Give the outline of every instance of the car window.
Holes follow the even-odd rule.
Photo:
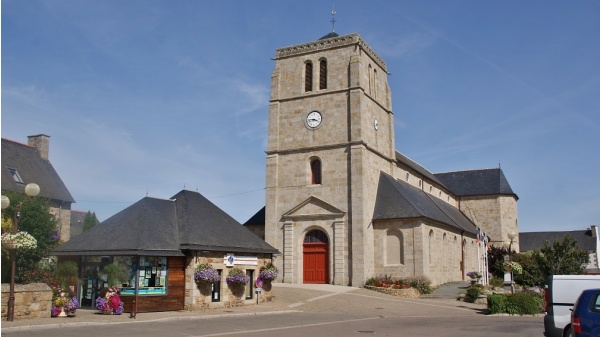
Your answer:
[[[597,295],[594,295],[591,302],[592,302],[591,311],[596,312],[600,312],[600,294],[595,294]]]

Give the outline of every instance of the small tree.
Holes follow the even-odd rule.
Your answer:
[[[24,272],[31,272],[36,270],[38,262],[43,258],[48,256],[49,252],[57,246],[58,242],[55,235],[57,230],[57,220],[49,212],[48,201],[44,198],[39,197],[31,198],[23,194],[10,191],[3,191],[2,194],[8,196],[11,201],[9,207],[2,212],[5,226],[10,222],[6,219],[9,219],[15,214],[15,207],[22,202],[18,226],[18,230],[27,232],[37,240],[37,249],[20,251],[17,258],[15,281],[21,283]],[[10,266],[7,251],[2,248],[2,278],[3,282],[7,282],[10,275]]]
[[[501,247],[491,246],[488,250],[488,268],[490,273],[495,277],[501,279],[504,277],[504,270],[503,265],[504,261],[504,257],[508,255],[508,249]]]
[[[544,274],[540,269],[538,264],[534,257],[534,252],[530,251],[530,252],[519,253],[512,256],[512,261],[518,262],[522,267],[523,270],[522,273],[513,275],[516,283],[525,286],[529,287],[538,286],[542,287],[545,284],[546,278]]]
[[[99,222],[95,214],[95,212],[93,213],[90,211],[88,211],[84,217],[83,226],[83,231],[86,231],[90,229],[99,223]]]
[[[585,274],[586,265],[589,261],[589,253],[577,247],[577,241],[565,232],[563,240],[555,240],[551,245],[547,240],[544,244],[544,247],[534,253],[534,257],[545,279],[551,275],[570,275]]]

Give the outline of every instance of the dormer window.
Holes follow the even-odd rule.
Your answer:
[[[14,180],[18,183],[19,183],[23,184],[24,182],[17,170],[13,168],[8,168],[8,169],[12,176]]]
[[[319,65],[319,89],[322,90],[327,89],[327,60],[323,59],[321,59]]]
[[[305,67],[305,79],[304,77],[305,83],[305,92],[311,92],[312,90],[313,70],[313,66],[312,62],[308,61],[310,62],[306,62]]]

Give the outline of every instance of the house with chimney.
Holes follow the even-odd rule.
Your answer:
[[[11,191],[23,194],[25,186],[30,183],[36,183],[40,188],[39,197],[46,198],[49,202],[50,211],[58,221],[57,225],[62,241],[70,240],[71,208],[75,201],[68,189],[49,160],[49,152],[50,136],[43,134],[29,136],[27,144],[3,138],[1,140],[2,173],[1,180],[1,191]]]

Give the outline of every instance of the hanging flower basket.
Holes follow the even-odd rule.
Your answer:
[[[235,267],[230,270],[226,279],[227,284],[230,286],[240,285],[244,285],[244,286],[250,282],[250,278],[240,269],[236,267]]]
[[[259,275],[262,280],[267,281],[272,281],[276,279],[278,275],[278,269],[270,262],[260,268]]]
[[[2,243],[2,247],[4,247],[6,249],[11,250],[16,249],[17,245],[16,241],[9,239],[4,240],[3,238]]]
[[[195,270],[194,275],[194,279],[196,283],[206,283],[204,284],[213,283],[218,283],[221,281],[221,277],[217,271],[209,264],[200,264]]]
[[[5,249],[9,249],[32,250],[37,248],[37,240],[32,236],[26,232],[20,231],[15,234],[9,233],[6,232],[2,234],[1,239],[2,245]]]

